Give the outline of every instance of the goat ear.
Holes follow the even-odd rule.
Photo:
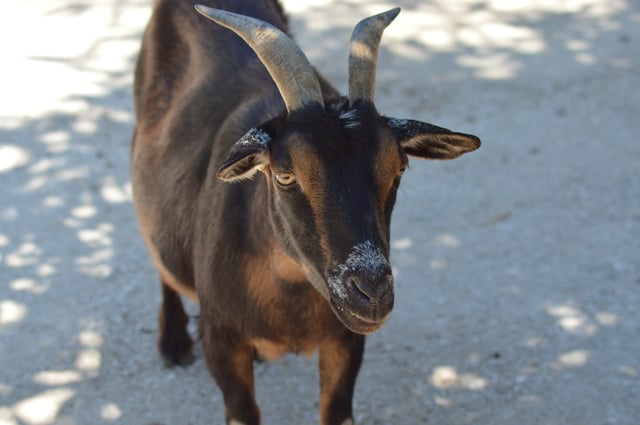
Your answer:
[[[271,138],[267,132],[259,128],[253,128],[231,147],[229,154],[222,166],[217,170],[217,177],[221,180],[227,182],[237,181],[249,179],[258,171],[264,168],[269,162],[269,146]]]
[[[386,123],[396,135],[405,153],[412,156],[428,159],[445,160],[453,159],[479,148],[481,143],[478,137],[472,135],[454,132],[444,128],[418,121],[402,119],[386,118]]]

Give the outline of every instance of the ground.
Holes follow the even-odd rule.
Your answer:
[[[533,0],[383,1],[286,0],[295,35],[314,64],[345,92],[347,38],[358,19],[400,4],[404,10],[384,34],[375,97],[384,114],[424,120],[481,137],[483,148],[458,160],[443,163],[413,161],[400,190],[392,228],[392,257],[397,283],[396,307],[388,324],[369,339],[354,401],[357,424],[528,425],[637,425],[640,421],[640,72],[640,4],[632,0]],[[192,367],[165,369],[155,349],[159,292],[156,275],[140,238],[132,206],[129,173],[129,144],[132,127],[132,70],[151,1],[133,0],[34,0],[4,4],[0,24],[3,47],[0,120],[0,425],[190,424],[223,423],[221,395],[208,375],[199,344]],[[289,356],[275,363],[256,366],[257,390],[265,424],[317,424],[317,361]]]

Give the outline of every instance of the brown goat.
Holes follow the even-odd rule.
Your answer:
[[[373,103],[376,57],[382,30],[399,14],[397,8],[361,21],[353,32],[349,62],[349,97],[343,97],[316,73],[295,43],[287,35],[287,21],[277,0],[216,0],[203,7],[184,0],[157,0],[142,45],[135,76],[136,127],[132,147],[132,186],[141,232],[161,279],[163,299],[160,311],[159,350],[170,365],[190,363],[192,343],[180,294],[200,302],[200,328],[207,364],[224,397],[227,424],[259,424],[259,410],[254,398],[253,363],[256,356],[271,359],[286,352],[311,353],[318,348],[321,392],[320,409],[321,425],[352,424],[352,394],[364,349],[364,335],[380,328],[392,312],[394,296],[389,254],[389,226],[398,186],[409,156],[434,159],[451,159],[480,147],[479,139],[421,122],[380,116]]]

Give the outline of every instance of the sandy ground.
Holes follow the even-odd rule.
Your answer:
[[[405,10],[385,34],[379,66],[377,100],[380,111],[400,117],[422,119],[482,137],[482,150],[450,163],[413,162],[399,194],[392,234],[398,300],[391,321],[370,339],[356,391],[355,414],[359,424],[542,425],[638,425],[640,419],[640,4],[632,0],[469,0],[398,1]],[[131,102],[132,71],[141,33],[149,13],[148,0],[30,0],[1,5],[2,72],[0,111],[0,425],[189,424],[222,423],[222,397],[209,377],[199,348],[194,366],[165,370],[154,346],[159,295],[156,276],[139,236],[131,202],[128,152],[133,121]],[[344,90],[347,40],[352,26],[362,17],[397,4],[379,1],[287,0],[295,33],[309,56],[332,81]],[[265,424],[317,424],[317,376],[315,360],[288,356],[274,364],[257,366],[257,390]]]

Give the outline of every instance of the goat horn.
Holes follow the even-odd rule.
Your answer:
[[[378,50],[382,34],[384,30],[395,18],[399,13],[401,9],[397,7],[383,13],[364,19],[357,24],[354,29],[352,34],[349,55],[348,84],[349,90],[349,99],[351,104],[360,99],[373,102],[374,98],[376,69]]]
[[[199,4],[194,7],[199,13],[234,32],[239,36],[252,48],[271,76],[277,87],[288,111],[291,112],[311,103],[318,103],[324,106],[324,102],[319,82],[314,70],[303,52],[289,36],[269,23],[250,17],[208,7]]]

